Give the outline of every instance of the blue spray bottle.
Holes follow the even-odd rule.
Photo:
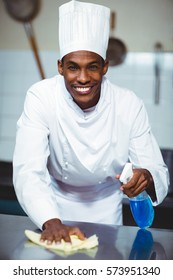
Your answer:
[[[149,196],[145,190],[138,195],[129,199],[130,204],[130,208],[134,219],[136,223],[139,227],[143,229],[147,228],[151,226],[154,218],[154,211],[150,196]],[[126,184],[132,178],[133,174],[132,163],[126,163],[125,167],[124,168],[120,177],[120,181],[124,184]]]

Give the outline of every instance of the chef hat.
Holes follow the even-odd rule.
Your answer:
[[[59,7],[59,38],[60,54],[60,58],[69,53],[75,51],[84,50],[94,52],[100,55],[104,60],[106,57],[106,53],[108,42],[109,36],[109,32],[110,22],[109,24],[110,16],[110,9],[104,6],[88,3],[76,1],[71,1]]]

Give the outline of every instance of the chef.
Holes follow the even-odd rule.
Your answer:
[[[58,68],[59,74],[51,78],[43,80],[31,86],[27,93],[24,106],[24,110],[17,124],[17,132],[13,163],[14,171],[14,186],[19,202],[26,213],[30,218],[42,231],[41,240],[50,243],[54,241],[58,242],[62,239],[69,242],[71,234],[76,234],[80,239],[84,239],[85,235],[80,228],[66,226],[65,221],[78,221],[122,225],[122,199],[124,194],[130,197],[135,196],[145,189],[151,197],[154,206],[162,202],[167,193],[168,187],[168,170],[164,163],[157,143],[152,133],[148,118],[143,102],[131,91],[113,85],[106,77],[108,66],[106,56],[109,34],[109,26],[110,10],[106,7],[94,4],[75,1],[71,1],[59,7],[59,32],[60,58],[58,62]],[[119,178],[126,161],[131,161],[134,168],[134,174],[129,183],[121,186]]]

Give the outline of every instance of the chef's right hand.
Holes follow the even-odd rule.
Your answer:
[[[42,232],[40,241],[43,242],[47,241],[47,244],[51,244],[54,240],[57,243],[61,242],[61,239],[64,239],[64,241],[69,242],[71,242],[70,237],[70,235],[77,235],[79,239],[83,240],[86,238],[84,233],[77,227],[73,227],[62,224],[62,222],[58,219],[53,219],[46,221],[43,225],[43,232]]]

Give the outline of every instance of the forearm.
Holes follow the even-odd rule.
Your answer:
[[[153,136],[151,135],[147,137],[144,137],[143,141],[141,140],[143,144],[143,147],[137,143],[139,142],[133,140],[132,146],[131,147],[130,160],[135,168],[142,168],[148,172],[150,179],[148,185],[146,186],[146,190],[151,197],[152,200],[154,205],[160,204],[163,200],[167,194],[169,182],[169,176],[167,167],[164,163],[161,155],[160,150]],[[144,143],[147,142],[147,144]]]
[[[158,167],[148,168],[149,171],[152,176],[154,187],[153,187],[152,183],[151,185],[148,189],[147,193],[151,196],[153,203],[155,206],[161,203],[166,196],[168,191],[169,181],[169,175],[167,167],[164,165]],[[154,198],[156,199],[153,199]]]
[[[151,174],[147,169],[144,169],[144,171],[147,175],[149,179],[148,181],[148,185],[147,186],[146,191],[151,198],[154,203],[157,199],[155,188],[155,187],[152,175]]]
[[[22,207],[26,213],[35,224],[41,229],[44,222],[53,218],[59,218],[60,216],[57,203],[55,200],[51,185],[50,178],[48,178],[48,174],[41,175],[35,171],[28,169],[27,168],[25,172],[20,170],[21,167],[14,166],[14,186],[18,200]]]

